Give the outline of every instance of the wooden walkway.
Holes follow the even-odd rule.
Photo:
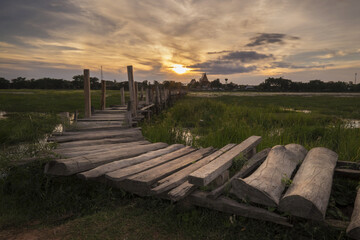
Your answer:
[[[53,136],[48,140],[58,143],[55,151],[60,158],[50,161],[45,167],[45,174],[60,176],[77,175],[80,179],[100,181],[141,196],[153,196],[174,201],[185,201],[191,204],[241,216],[268,221],[291,227],[292,223],[280,213],[288,213],[297,217],[319,221],[324,221],[332,187],[334,173],[347,174],[352,171],[353,176],[358,176],[359,170],[349,170],[355,163],[340,162],[336,153],[326,148],[315,148],[308,151],[299,144],[289,144],[285,146],[278,146],[256,153],[256,147],[261,141],[261,136],[251,136],[238,144],[229,143],[219,150],[211,147],[198,149],[180,144],[152,143],[145,139],[138,127],[132,127],[137,120],[127,118],[132,109],[124,106],[117,106],[96,112],[90,117],[78,120],[75,129],[68,130],[59,135]],[[351,220],[347,229],[348,236],[360,240],[360,190],[359,190]],[[241,155],[249,159],[241,170],[229,179],[229,169],[236,158]],[[150,110],[154,104],[150,103],[135,110],[139,113],[144,113],[141,109]],[[211,191],[200,190],[205,186],[211,186]],[[269,207],[275,208],[277,211],[268,211]],[[257,204],[250,206],[249,202]],[[244,203],[241,199],[249,203]]]

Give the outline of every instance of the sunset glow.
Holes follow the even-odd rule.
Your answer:
[[[187,68],[182,65],[178,64],[177,64],[173,66],[172,70],[178,74],[183,74],[187,72],[188,70]]]
[[[302,1],[300,5],[297,0],[212,1],[204,0],[190,1],[145,0],[141,1],[123,0],[61,0],[25,1],[1,0],[0,6],[0,77],[11,79],[18,77],[36,78],[47,77],[71,79],[85,68],[90,68],[92,76],[100,77],[100,66],[103,66],[104,78],[119,81],[127,81],[126,66],[132,65],[138,82],[148,79],[160,81],[169,80],[188,82],[193,78],[199,79],[204,72],[211,81],[218,78],[222,80],[226,78],[237,84],[259,84],[269,77],[281,77],[304,82],[315,79],[326,81],[354,81],[354,74],[360,72],[360,51],[359,47],[360,31],[356,31],[360,21],[360,1],[352,0]]]

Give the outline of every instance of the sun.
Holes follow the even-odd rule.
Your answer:
[[[173,64],[172,70],[178,74],[183,74],[187,72],[188,70],[189,69],[180,64],[175,64],[174,66]]]

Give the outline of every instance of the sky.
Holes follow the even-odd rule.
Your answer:
[[[360,76],[360,0],[179,0],[4,0],[0,0],[0,76],[9,79],[18,77],[37,78],[46,77],[70,79],[75,75],[81,74],[84,68],[90,69],[91,76],[100,77],[100,69],[102,65],[104,79],[109,80],[123,81],[127,80],[126,66],[133,65],[135,81],[170,80],[188,82],[193,78],[199,79],[205,71],[210,81],[219,78],[223,83],[225,78],[237,84],[259,84],[269,77],[282,77],[296,81],[306,82],[315,79],[326,81],[354,81],[356,72]],[[174,71],[174,66],[181,70],[186,73],[179,74]]]

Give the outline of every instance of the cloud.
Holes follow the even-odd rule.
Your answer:
[[[232,52],[234,51],[226,50],[222,50],[224,51],[216,51],[212,52],[208,52],[206,53],[211,55],[212,54],[220,54]]]
[[[272,54],[267,55],[265,54],[258,53],[254,51],[221,51],[217,53],[229,53],[221,57],[216,60],[209,60],[201,63],[190,65],[189,68],[191,68],[195,71],[202,72],[206,72],[210,74],[226,74],[243,73],[254,72],[257,68],[255,65],[245,66],[244,63],[248,63],[270,58],[274,58]]]
[[[291,36],[285,34],[275,33],[259,33],[257,36],[250,38],[251,42],[245,45],[248,47],[251,47],[269,44],[276,43],[280,44],[284,44],[285,42],[285,40],[296,40],[300,39],[299,37]]]
[[[325,69],[323,68],[334,66],[334,64],[323,64],[305,65],[296,65],[291,63],[285,62],[273,62],[269,68],[273,69],[278,68],[296,69],[311,69],[320,68]]]
[[[223,59],[230,60],[238,60],[244,63],[253,61],[260,60],[267,58],[272,58],[273,56],[271,53],[270,55],[262,54],[258,53],[254,51],[234,51],[223,57]]]

